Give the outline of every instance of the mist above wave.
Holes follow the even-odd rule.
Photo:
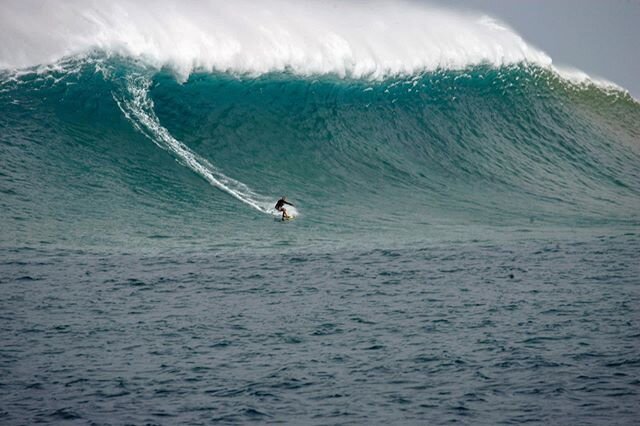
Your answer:
[[[258,75],[271,72],[287,71],[302,75],[326,74],[373,79],[439,69],[459,69],[478,64],[502,65],[523,62],[549,66],[552,60],[544,53],[530,46],[512,30],[488,17],[447,11],[426,5],[407,2],[322,2],[275,0],[256,2],[237,0],[231,3],[217,0],[174,2],[163,0],[152,3],[122,0],[108,2],[67,0],[60,2],[10,1],[4,4],[0,25],[0,68],[20,68],[54,62],[63,57],[94,50],[140,59],[151,66],[171,68],[184,79],[194,70],[214,71]]]

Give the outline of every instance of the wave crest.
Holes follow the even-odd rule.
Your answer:
[[[246,0],[235,0],[232,6],[223,1],[183,2],[179,6],[169,1],[155,2],[152,9],[145,3],[123,0],[108,2],[69,1],[62,8],[58,2],[39,4],[37,8],[30,2],[10,1],[4,8],[0,28],[1,39],[11,41],[0,46],[0,67],[19,68],[53,62],[63,57],[94,50],[135,58],[156,67],[169,67],[184,80],[193,70],[201,70],[255,75],[286,71],[301,75],[332,74],[344,77],[380,79],[388,76],[407,75],[439,69],[459,69],[480,64],[499,66],[523,62],[549,67],[551,60],[547,55],[525,43],[521,37],[505,26],[485,16],[465,15],[409,2],[344,3],[269,0],[257,3]]]

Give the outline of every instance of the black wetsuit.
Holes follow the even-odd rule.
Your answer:
[[[281,200],[278,200],[275,206],[275,208],[277,211],[281,211],[281,210],[285,204],[293,206],[294,205],[288,202],[283,199],[279,199]]]

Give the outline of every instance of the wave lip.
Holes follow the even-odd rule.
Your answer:
[[[53,62],[63,57],[96,50],[141,60],[155,67],[170,67],[182,80],[195,70],[255,75],[285,71],[300,75],[332,74],[344,77],[380,79],[388,76],[407,75],[439,69],[459,69],[480,64],[499,66],[523,62],[544,66],[551,65],[551,59],[544,53],[530,46],[517,34],[505,26],[485,16],[464,15],[410,2],[383,3],[296,2],[289,0],[267,0],[259,4],[246,0],[233,1],[233,5],[217,0],[183,2],[179,5],[165,0],[155,3],[152,11],[142,3],[125,0],[107,2],[67,0],[65,7],[51,3],[38,4],[10,1],[0,21],[0,37],[10,41],[0,46],[0,66],[4,68],[20,68]]]

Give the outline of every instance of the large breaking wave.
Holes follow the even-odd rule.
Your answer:
[[[40,4],[9,3],[0,30],[1,38],[13,41],[0,46],[0,85],[3,212],[3,221],[18,240],[27,234],[52,232],[52,221],[85,223],[89,234],[96,226],[108,229],[118,217],[124,229],[144,218],[151,229],[166,223],[183,230],[187,210],[194,232],[256,212],[273,214],[272,204],[283,192],[300,201],[306,222],[323,236],[329,223],[340,223],[339,230],[405,230],[417,236],[433,223],[544,224],[638,224],[640,192],[640,108],[624,90],[579,73],[568,74],[553,67],[550,59],[503,25],[486,17],[454,14],[413,3],[327,3],[271,1],[256,5],[241,1],[230,6],[217,2],[174,4],[162,2],[152,10],[137,2]],[[203,196],[199,178],[231,197]]]

